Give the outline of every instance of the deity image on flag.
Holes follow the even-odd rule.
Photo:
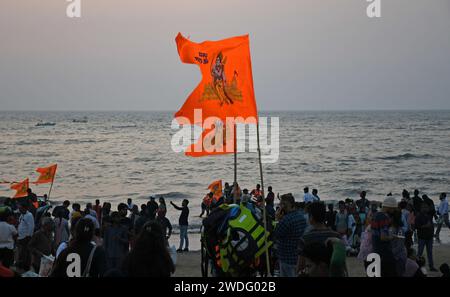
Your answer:
[[[223,56],[222,52],[220,52],[214,60],[215,62],[211,64],[211,74],[213,81],[206,85],[200,101],[205,100],[220,100],[220,107],[224,104],[232,104],[236,101],[242,101],[242,93],[239,89],[237,83],[238,72],[235,69],[231,83],[227,81],[226,76],[225,70],[225,66],[227,58]]]

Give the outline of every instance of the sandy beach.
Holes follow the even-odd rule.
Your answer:
[[[189,253],[178,254],[176,270],[174,277],[201,277],[201,270],[200,266],[201,260],[201,256],[199,251],[187,252]],[[435,265],[438,269],[441,264],[446,263],[450,263],[450,244],[435,244],[433,249]],[[350,277],[365,277],[366,275],[364,269],[363,263],[355,257],[347,257],[347,265]],[[442,274],[439,272],[428,272],[428,276],[433,277],[438,277]]]

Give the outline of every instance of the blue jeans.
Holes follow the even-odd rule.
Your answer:
[[[180,242],[179,249],[183,249],[183,246],[185,242],[185,247],[187,250],[189,246],[188,231],[188,226],[186,225],[181,225],[179,226],[180,230]]]
[[[296,271],[297,265],[287,264],[288,263],[279,262],[280,273],[280,277],[296,277],[298,276]]]
[[[428,264],[430,268],[434,267],[433,257],[432,253],[433,243],[433,239],[428,240],[420,239],[419,237],[418,246],[418,256],[422,256],[425,246],[427,251]]]

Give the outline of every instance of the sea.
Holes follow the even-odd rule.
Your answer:
[[[179,212],[169,205],[170,200],[180,205],[183,199],[189,199],[191,232],[198,231],[201,225],[200,205],[210,183],[219,179],[232,183],[234,174],[234,154],[194,158],[172,151],[171,138],[178,130],[171,128],[174,112],[12,112],[0,111],[0,180],[19,181],[29,177],[31,182],[37,178],[36,168],[58,163],[58,170],[50,198],[56,205],[66,199],[83,204],[97,200],[111,202],[114,207],[130,198],[139,205],[148,201],[150,196],[164,196],[168,206],[168,218],[177,226]],[[437,203],[440,192],[450,192],[450,111],[288,111],[282,112],[261,112],[260,116],[279,119],[279,157],[277,162],[263,165],[264,186],[273,186],[274,193],[293,193],[296,200],[301,201],[304,187],[317,188],[322,200],[357,199],[361,190],[365,190],[369,200],[381,200],[390,192],[399,200],[403,189],[411,191],[418,188],[422,194],[427,194]],[[253,189],[260,180],[258,157],[257,152],[239,152],[238,156],[237,177],[241,188]],[[49,191],[50,184],[36,185],[31,184],[32,190],[41,196]],[[0,185],[0,196],[10,197],[14,194],[8,185]],[[35,126],[39,121],[54,122],[54,126]],[[72,121],[85,118],[88,123],[76,123]]]

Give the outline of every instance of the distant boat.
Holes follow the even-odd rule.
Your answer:
[[[54,126],[57,124],[53,122],[40,122],[36,124],[37,127],[44,126]]]
[[[72,122],[75,123],[87,123],[88,121],[87,117],[83,117],[82,119],[73,119]]]

